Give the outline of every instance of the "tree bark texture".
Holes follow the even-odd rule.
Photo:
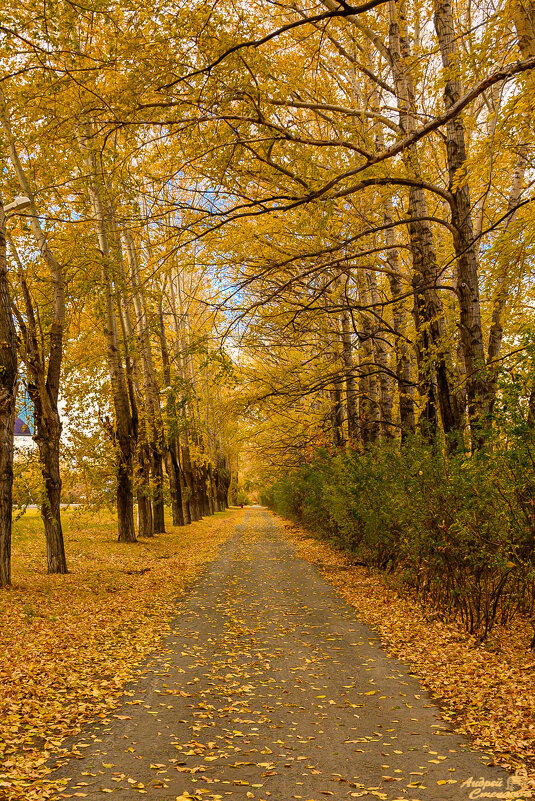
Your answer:
[[[434,361],[438,399],[443,428],[447,436],[459,427],[456,401],[452,389],[452,371],[447,358],[446,327],[442,303],[437,288],[439,273],[433,234],[428,218],[429,214],[424,188],[412,185],[409,189],[409,206],[410,222],[408,227],[413,266],[412,285],[415,298],[415,312],[414,316],[418,336],[421,341],[417,346],[421,355],[423,351],[432,355],[426,364],[423,359],[419,358],[419,383],[421,400],[424,406],[422,424],[429,436],[434,436],[436,424],[433,371],[432,366]],[[397,5],[392,0],[389,4],[390,23],[389,32],[389,51],[396,90],[400,128],[404,134],[410,134],[415,128],[416,123],[413,81],[409,65],[410,50],[404,21],[400,16]],[[408,173],[416,178],[421,177],[417,146],[413,145],[404,151],[403,160]]]
[[[379,385],[373,345],[373,330],[369,314],[366,310],[370,305],[369,290],[365,273],[360,269],[358,273],[359,303],[361,310],[360,315],[359,369],[360,399],[359,418],[362,441],[364,445],[377,444],[380,438],[380,418]]]
[[[403,300],[403,288],[401,274],[401,266],[393,229],[387,228],[385,232],[385,242],[388,248],[386,256],[389,273],[388,278],[393,304],[393,324],[395,335],[396,375],[398,390],[399,414],[402,442],[415,431],[415,419],[414,396],[409,349],[407,338],[408,322]],[[389,225],[392,221],[392,202],[385,203],[384,224]]]
[[[489,334],[487,352],[487,363],[489,374],[489,407],[491,413],[495,402],[497,391],[498,368],[497,361],[500,355],[503,337],[503,321],[511,291],[510,280],[508,280],[509,262],[505,259],[497,277],[494,292],[491,326]],[[517,33],[520,53],[523,59],[535,55],[535,2],[531,0],[516,0],[511,5],[513,20]],[[525,174],[528,167],[529,147],[532,135],[529,126],[529,121],[525,121],[522,127],[525,139],[519,143],[508,202],[508,215],[505,230],[509,227],[515,215],[515,211],[521,199]],[[535,88],[535,80],[532,74],[524,77],[526,93],[534,94]]]
[[[150,492],[150,458],[146,439],[142,434],[138,443],[137,468],[137,489],[136,493],[138,510],[138,536],[143,537],[152,537],[154,533],[152,506]]]
[[[394,435],[393,424],[393,401],[392,382],[389,368],[386,338],[386,331],[381,329],[379,321],[381,314],[381,299],[375,273],[371,271],[367,271],[366,275],[370,292],[370,297],[374,313],[372,323],[374,354],[378,372],[380,400],[381,433],[384,439],[392,439]]]
[[[453,238],[458,267],[457,291],[460,309],[460,331],[467,377],[467,394],[469,419],[472,436],[472,448],[478,448],[483,444],[489,423],[488,415],[490,398],[486,367],[481,319],[477,251],[474,237],[471,202],[466,165],[467,158],[463,117],[459,113],[446,124],[446,146],[449,177],[449,187],[451,194],[451,221],[455,231]],[[434,19],[446,80],[444,92],[444,104],[447,111],[461,98],[460,66],[455,33],[451,0],[436,0]]]
[[[15,326],[13,320],[8,278],[6,247],[5,216],[3,205],[0,201],[0,587],[5,587],[11,584],[11,541],[12,519],[13,457],[13,437],[15,413],[15,396],[17,376],[17,346]]]
[[[118,538],[120,542],[135,542],[137,538],[135,533],[133,503],[133,475],[136,444],[130,402],[125,375],[120,353],[117,322],[114,299],[113,274],[111,267],[112,255],[99,182],[96,158],[91,149],[90,138],[87,134],[80,137],[80,143],[90,175],[89,186],[89,195],[96,227],[97,238],[102,257],[102,282],[104,298],[103,318],[107,347],[107,360],[114,406],[116,455],[117,461],[117,492]]]
[[[358,413],[358,393],[353,354],[352,327],[352,319],[348,309],[344,309],[341,314],[342,356],[344,365],[345,385],[345,397],[347,416],[348,439],[350,443],[355,443],[359,441],[360,435]]]
[[[162,437],[166,445],[166,454],[165,459],[167,472],[169,479],[173,526],[183,526],[187,523],[185,512],[185,502],[183,497],[180,473],[181,472],[178,443],[178,423],[176,405],[175,392],[172,386],[171,366],[164,319],[163,306],[161,301],[158,308],[159,316],[159,324],[160,342],[163,370],[164,382],[167,392],[165,411],[165,420],[166,436]]]
[[[147,315],[146,303],[141,287],[140,273],[135,243],[131,233],[126,229],[124,234],[136,320],[136,331],[142,367],[146,411],[147,417],[151,463],[151,473],[153,481],[153,524],[155,533],[165,533],[164,506],[164,488],[163,455],[165,450],[159,388],[156,379]]]

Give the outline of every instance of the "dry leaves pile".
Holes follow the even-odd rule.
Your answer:
[[[0,798],[9,801],[44,800],[53,793],[46,780],[46,762],[65,736],[78,733],[82,724],[92,718],[105,717],[142,660],[155,647],[175,609],[174,601],[235,527],[237,513],[226,512],[179,530],[169,527],[167,534],[132,545],[115,543],[111,521],[84,523],[82,518],[66,540],[70,573],[66,576],[46,575],[43,537],[32,534],[14,542],[14,587],[0,594],[0,624],[2,635],[0,662]]]
[[[360,619],[379,633],[389,652],[406,662],[441,706],[443,716],[455,730],[469,736],[474,745],[491,753],[497,763],[511,770],[526,766],[531,776],[535,776],[535,658],[527,648],[534,633],[526,621],[504,629],[497,629],[487,644],[479,645],[458,625],[441,621],[432,611],[424,609],[416,599],[398,593],[387,576],[352,564],[350,560],[333,547],[316,539],[287,521],[282,520],[287,532],[297,548],[299,555],[318,566],[325,577],[356,610]]]

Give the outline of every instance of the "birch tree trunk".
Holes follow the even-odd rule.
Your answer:
[[[345,383],[346,392],[345,394],[347,417],[348,439],[350,443],[357,443],[360,437],[358,413],[358,394],[353,353],[352,330],[352,326],[350,314],[348,310],[344,309],[341,314],[342,356],[344,365]],[[336,393],[337,387],[334,388]]]
[[[125,230],[124,235],[131,282],[132,294],[136,318],[136,329],[139,345],[143,375],[143,382],[147,415],[147,428],[150,433],[149,440],[149,448],[151,463],[151,470],[153,481],[153,524],[155,533],[165,533],[164,501],[163,453],[165,449],[159,390],[156,378],[149,331],[145,298],[141,288],[140,274],[135,243],[130,232]]]
[[[394,210],[391,196],[387,196],[382,199],[383,206],[384,240],[386,247],[385,256],[388,269],[388,280],[392,302],[392,311],[394,335],[395,369],[398,393],[399,415],[402,443],[415,431],[414,389],[411,374],[411,363],[409,345],[407,338],[408,327],[408,314],[405,309],[403,294],[403,278],[402,265],[399,255],[395,230],[392,226],[394,219]],[[378,151],[382,151],[385,146],[384,132],[382,124],[376,124],[375,140]],[[376,91],[374,91],[372,104],[375,111],[380,112]],[[388,387],[383,384],[382,391],[388,391]]]
[[[199,521],[206,513],[205,500],[204,467],[200,461],[200,455],[203,450],[203,444],[200,432],[200,418],[196,388],[196,375],[195,366],[189,346],[191,344],[188,340],[191,332],[186,323],[188,316],[187,311],[183,307],[182,289],[179,282],[177,286],[181,325],[181,342],[183,374],[191,389],[187,410],[188,429],[187,436],[194,446],[195,460],[191,459],[192,454],[188,453],[190,474],[192,483],[192,490],[190,504],[192,518]],[[186,443],[189,453],[189,442]]]
[[[483,443],[490,422],[488,418],[490,397],[486,367],[481,319],[477,251],[474,237],[471,202],[466,165],[467,157],[463,116],[459,113],[446,124],[446,146],[449,177],[449,187],[452,198],[451,207],[451,221],[455,231],[453,238],[458,267],[457,291],[460,308],[460,331],[467,376],[466,384],[472,448],[479,448]],[[435,0],[434,21],[446,79],[444,93],[444,104],[446,109],[450,108],[461,98],[460,66],[450,0]]]
[[[487,350],[487,363],[489,374],[489,408],[491,413],[496,399],[498,371],[496,363],[500,355],[503,337],[504,316],[510,294],[510,284],[508,280],[508,263],[505,261],[497,277],[494,291],[492,317]],[[518,37],[520,53],[523,59],[535,55],[535,3],[531,0],[516,0],[511,6],[513,19]],[[523,126],[525,139],[519,144],[515,168],[513,175],[508,202],[508,212],[510,212],[505,228],[506,231],[514,217],[516,209],[521,199],[523,185],[528,162],[531,134],[528,120]],[[531,94],[535,91],[535,81],[531,75],[524,78],[527,92]]]
[[[114,300],[112,260],[107,223],[98,180],[98,172],[95,154],[91,151],[90,138],[87,131],[80,138],[80,144],[89,173],[89,195],[95,223],[98,243],[102,258],[102,282],[104,297],[104,307],[103,318],[107,347],[107,359],[114,407],[117,466],[117,488],[116,492],[118,523],[118,538],[120,542],[136,542],[134,522],[133,468],[136,445],[129,395],[120,353],[118,330]]]
[[[361,327],[359,362],[360,404],[359,415],[362,440],[364,445],[378,443],[380,439],[380,411],[378,378],[374,355],[372,326],[369,314],[366,310],[370,305],[369,291],[366,276],[363,270],[359,268],[358,275],[359,298]]]
[[[394,232],[390,227],[385,230],[385,240],[387,247],[386,258],[389,271],[388,279],[393,303],[393,325],[395,332],[395,345],[396,373],[398,388],[399,411],[402,443],[415,431],[415,419],[414,396],[409,349],[407,338],[408,322],[403,300],[403,289],[399,253],[395,246],[397,241]],[[383,221],[388,226],[393,221],[391,200],[386,200]]]
[[[333,443],[337,448],[342,447],[345,443],[343,432],[344,412],[342,389],[342,380],[336,379],[333,387],[329,390],[331,401],[331,423],[333,439]]]
[[[134,337],[129,301],[130,289],[125,270],[121,242],[114,214],[112,228],[114,251],[120,274],[120,283],[119,290],[116,294],[116,310],[121,327],[126,380],[135,449],[133,481],[137,507],[138,537],[153,537],[154,531],[150,477],[150,439],[146,405],[142,396],[138,374],[137,355],[133,347]],[[113,217],[110,212],[110,222]]]
[[[372,322],[373,340],[375,359],[379,373],[380,406],[381,434],[384,439],[392,439],[394,435],[393,426],[393,402],[392,383],[388,363],[388,356],[385,339],[386,331],[381,331],[379,321],[381,315],[381,299],[376,274],[372,271],[367,271],[367,277],[370,293],[370,297],[374,312],[374,317]]]
[[[0,587],[5,587],[11,584],[11,541],[12,519],[13,461],[14,448],[13,439],[15,412],[15,396],[17,376],[17,345],[15,325],[13,319],[8,277],[6,246],[6,225],[4,209],[0,200]]]
[[[144,421],[140,427],[140,433],[138,443],[137,468],[137,482],[136,494],[138,518],[138,537],[152,537],[154,534],[154,527],[150,489],[150,455],[148,447],[148,435],[146,431],[146,421]]]
[[[194,485],[195,479],[193,471],[189,443],[189,423],[187,417],[188,404],[187,401],[184,405],[183,420],[183,433],[179,438],[177,447],[178,453],[177,461],[182,465],[180,476],[183,482],[182,491],[184,518],[187,523],[200,519],[196,493]],[[173,276],[169,283],[169,297],[174,327],[175,338],[176,360],[183,384],[187,383],[186,369],[184,357],[185,347],[183,325],[183,316],[181,312],[175,292]],[[180,286],[177,279],[177,288],[180,292]]]
[[[421,341],[417,346],[420,353],[433,353],[435,366],[439,406],[443,426],[446,437],[459,429],[460,424],[456,401],[451,386],[452,369],[448,362],[446,336],[446,326],[442,303],[436,287],[439,277],[439,273],[432,229],[428,220],[429,214],[427,202],[423,188],[414,186],[409,188],[409,209],[410,221],[408,226],[413,266],[412,285],[415,298],[415,323],[417,327],[417,334]],[[410,51],[406,32],[400,29],[400,20],[396,4],[390,0],[389,50],[397,96],[400,129],[407,135],[415,129],[414,88],[408,65]],[[419,358],[419,376],[420,392],[424,405],[424,417],[421,425],[432,437],[436,428],[436,410],[433,375],[427,375],[431,366]],[[404,151],[403,158],[408,173],[416,178],[421,177],[417,147],[413,145]]]
[[[172,386],[171,365],[166,334],[162,300],[159,306],[159,326],[164,382],[167,389],[167,396],[165,413],[166,417],[167,439],[166,468],[169,477],[173,525],[182,526],[191,521],[185,519],[183,498],[180,477],[180,464],[178,459],[179,449],[179,443],[177,431],[178,422],[176,412],[175,394]]]

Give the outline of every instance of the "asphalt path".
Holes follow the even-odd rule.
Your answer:
[[[316,801],[330,798],[457,800],[488,797],[499,791],[507,798],[525,798],[500,769],[491,766],[489,757],[470,749],[466,740],[450,731],[440,717],[438,708],[408,669],[383,651],[376,635],[358,621],[355,610],[346,604],[309,563],[297,558],[280,525],[266,510],[252,507],[203,576],[179,604],[172,630],[107,721],[91,726],[70,744],[73,754],[53,777],[70,777],[62,796],[101,801],[104,792],[124,801],[145,797],[170,801],[192,798],[210,801],[225,799],[264,799]]]

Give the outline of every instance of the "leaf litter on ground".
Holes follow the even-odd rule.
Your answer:
[[[113,523],[104,516],[101,525],[89,524],[81,515],[66,536],[69,572],[66,576],[47,575],[43,536],[32,534],[14,542],[14,585],[0,594],[0,624],[2,631],[2,649],[0,653],[0,798],[4,801],[45,801],[59,790],[56,782],[47,782],[49,757],[60,751],[64,737],[77,735],[88,721],[106,719],[117,705],[125,684],[134,677],[148,654],[156,648],[175,612],[175,601],[213,557],[235,527],[239,511],[218,514],[180,529],[168,526],[168,533],[130,545],[114,541]],[[87,745],[80,741],[73,753]]]
[[[353,564],[353,560],[330,544],[320,540],[291,522],[275,515],[284,526],[299,555],[319,568],[325,578],[357,612],[359,618],[379,634],[389,653],[407,663],[439,705],[444,719],[452,729],[467,736],[474,746],[490,754],[495,763],[511,771],[527,768],[529,778],[535,778],[535,656],[527,649],[533,634],[528,620],[518,618],[513,624],[506,627],[496,627],[486,643],[480,644],[457,622],[441,620],[433,610],[425,607],[418,599],[396,585],[395,578],[375,570]]]

